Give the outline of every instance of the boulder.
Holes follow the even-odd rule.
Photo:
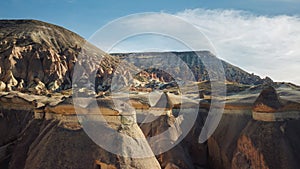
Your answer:
[[[20,91],[22,91],[24,89],[25,85],[25,84],[23,79],[21,79],[17,86],[17,90]]]
[[[40,95],[41,94],[47,94],[47,89],[44,83],[37,78],[35,78],[28,86],[28,91],[34,94]]]
[[[0,91],[4,91],[6,87],[6,84],[2,81],[0,81]]]
[[[8,90],[10,90],[14,87],[18,85],[18,82],[15,78],[11,70],[8,70],[4,78],[3,79],[3,80],[6,84]]]
[[[55,82],[50,82],[49,86],[48,84],[48,89],[53,92],[54,91],[60,90],[59,89],[61,85],[61,82],[58,80],[53,81]]]

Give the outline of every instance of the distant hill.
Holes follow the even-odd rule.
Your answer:
[[[110,53],[114,56],[118,56],[123,59],[128,58],[139,58],[134,61],[135,66],[139,67],[147,65],[146,67],[157,67],[160,65],[152,65],[152,62],[148,62],[154,59],[161,59],[162,60],[156,64],[161,64],[167,67],[171,67],[175,69],[181,63],[174,63],[177,61],[170,60],[174,57],[178,57],[187,64],[189,68],[193,73],[197,81],[203,81],[210,80],[209,75],[202,60],[206,60],[206,62],[211,62],[211,58],[217,59],[211,52],[207,51],[198,51],[196,52],[188,51],[185,52],[157,52],[135,53]],[[225,75],[227,81],[232,82],[249,85],[255,85],[267,83],[271,83],[273,81],[267,77],[263,79],[257,75],[251,74],[243,70],[238,67],[228,63],[222,60],[219,60],[223,66]],[[217,70],[213,70],[212,74],[217,74],[217,71],[222,71],[216,67]],[[168,58],[168,60],[162,59],[164,57]],[[184,74],[186,70],[181,70]],[[166,76],[168,75],[163,75]]]

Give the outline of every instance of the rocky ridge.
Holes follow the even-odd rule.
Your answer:
[[[47,90],[52,91],[62,90],[71,88],[72,84],[72,78],[76,79],[86,79],[95,81],[95,79],[88,79],[91,72],[96,72],[98,79],[97,83],[106,86],[110,85],[106,81],[112,73],[118,62],[119,61],[90,44],[78,35],[61,27],[43,22],[34,20],[0,20],[0,89],[8,91],[12,90],[29,91],[38,94],[40,93],[45,94]],[[81,71],[74,75],[74,70],[75,62]]]
[[[25,92],[29,92],[37,94],[45,94],[57,91],[68,89],[74,84],[84,86],[91,89],[96,89],[96,92],[103,91],[107,91],[110,87],[111,80],[114,73],[121,75],[120,78],[126,77],[121,81],[128,85],[129,83],[127,79],[134,78],[140,83],[146,79],[147,83],[146,88],[152,88],[156,85],[167,85],[174,80],[171,76],[161,70],[149,69],[142,70],[144,73],[137,75],[131,73],[130,69],[136,70],[140,65],[134,61],[133,64],[128,63],[118,66],[120,59],[133,55],[138,58],[154,59],[163,56],[175,56],[180,58],[187,64],[194,74],[197,81],[203,81],[210,80],[205,66],[201,60],[206,60],[210,63],[211,59],[216,57],[209,52],[204,51],[194,52],[179,52],[147,53],[114,54],[114,58],[92,45],[76,34],[61,27],[43,22],[34,20],[0,20],[0,90],[5,91],[15,90]],[[268,83],[273,83],[270,78],[262,79],[256,75],[250,74],[228,63],[221,61],[224,68],[227,81],[244,84],[252,85]],[[174,65],[173,70],[179,69],[178,64],[171,60],[166,60],[167,65]],[[181,70],[177,73],[184,75],[189,70]],[[218,74],[220,70],[213,70],[212,76]],[[153,80],[159,81],[159,84],[150,84]],[[77,71],[73,74],[75,65]],[[196,52],[200,56],[200,60],[197,56]],[[137,89],[140,90],[149,90],[147,89]]]
[[[111,53],[111,55],[116,56],[122,59],[129,60],[133,60],[133,64],[137,67],[141,68],[145,67],[148,73],[154,73],[158,79],[164,79],[164,81],[171,81],[172,77],[166,72],[158,70],[154,68],[162,66],[173,69],[179,69],[182,61],[187,64],[188,67],[192,72],[195,77],[196,81],[209,81],[210,79],[208,71],[206,68],[205,64],[214,64],[215,55],[208,51],[187,51],[185,52],[157,52],[135,53]],[[271,84],[274,82],[268,77],[263,79],[256,75],[249,73],[222,60],[219,60],[224,69],[223,72],[227,81],[237,83],[248,85]],[[222,70],[219,68],[213,68],[216,70],[211,70],[211,76],[219,76],[216,74],[222,74]],[[188,69],[180,70],[180,77],[185,76],[182,74],[187,74]],[[159,61],[151,62],[151,60],[155,60],[161,60]],[[149,63],[147,66],[147,62]],[[218,63],[215,64],[218,65]]]

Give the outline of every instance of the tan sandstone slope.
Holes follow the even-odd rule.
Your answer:
[[[60,90],[70,88],[75,64],[77,62],[82,71],[74,76],[75,80],[84,76],[89,76],[91,72],[97,73],[99,79],[101,79],[98,83],[104,84],[104,82],[114,69],[118,61],[112,57],[87,42],[80,36],[70,31],[58,26],[35,20],[0,20],[0,90],[29,90],[36,93],[39,92],[45,92],[47,89],[51,91]]]

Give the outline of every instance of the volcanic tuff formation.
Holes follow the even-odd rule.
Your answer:
[[[119,62],[118,58],[112,57],[89,43],[76,34],[61,27],[39,21],[31,20],[0,20],[0,90],[28,90],[34,93],[47,93],[47,91],[56,91],[70,88],[72,84],[72,75],[73,77],[75,63],[77,62],[78,70],[73,78],[73,80],[78,80],[83,77],[82,83],[86,83],[87,80],[95,84],[96,90],[107,90],[110,86],[110,81],[112,74],[116,69]],[[145,56],[155,57],[165,55],[174,55],[179,57],[188,64],[195,76],[196,80],[200,81],[209,80],[208,74],[202,61],[196,56],[194,52],[173,52],[169,53],[149,53],[127,54],[114,54],[123,57],[130,55],[135,55],[136,57]],[[269,78],[263,79],[255,75],[246,72],[223,61],[222,60],[227,80],[233,82],[245,84],[260,84],[273,82]],[[131,67],[134,69],[134,65],[121,65],[125,68],[119,67],[119,72],[124,76],[135,77],[122,69]],[[214,57],[210,52],[197,52],[202,59]],[[155,73],[160,78],[163,73],[159,71],[152,70],[148,70],[148,73]],[[169,82],[172,78],[165,75],[165,80]],[[168,62],[175,66],[176,70],[176,64],[169,60]],[[90,75],[96,73],[96,79]]]
[[[6,90],[19,90],[31,88],[33,90],[42,91],[47,89],[51,91],[66,89],[70,88],[72,84],[72,79],[75,62],[82,71],[74,76],[74,79],[78,79],[87,76],[92,72],[96,72],[100,81],[96,83],[106,84],[105,80],[112,72],[118,61],[94,46],[85,41],[83,38],[76,34],[61,27],[39,21],[31,20],[0,20],[0,87],[2,90],[5,82],[6,86]],[[99,61],[101,57],[101,62]]]
[[[275,89],[271,86],[265,88],[261,93],[257,99],[254,104],[254,106],[253,110],[256,111],[268,111],[273,112],[277,110],[282,107],[282,104],[278,95]]]
[[[220,123],[217,129],[207,142],[200,144],[198,138],[211,107],[211,88],[208,75],[203,64],[193,52],[138,53],[126,54],[118,54],[114,57],[105,53],[88,43],[79,36],[61,27],[34,20],[2,20],[0,26],[0,168],[7,169],[55,168],[60,169],[70,168],[83,169],[107,168],[112,169],[127,168],[202,169],[236,169],[245,168],[278,169],[284,168],[297,169],[300,165],[300,135],[300,114],[300,87],[289,83],[277,83],[268,78],[263,79],[222,61],[225,70],[227,93],[224,112]],[[133,138],[147,138],[158,135],[184,119],[178,110],[187,111],[201,98],[200,104],[197,118],[188,134],[180,143],[170,150],[161,154],[147,158],[128,158],[113,154],[95,144],[84,131],[78,119],[89,113],[96,115],[98,108],[103,112],[103,116],[113,130],[127,135]],[[155,69],[147,69],[134,76],[125,69],[117,69],[120,60],[130,55],[135,55],[143,62],[143,58],[154,59],[159,56],[174,55],[185,61],[199,82],[193,83],[199,88],[188,92],[182,101],[181,93],[173,78],[166,72]],[[97,92],[109,90],[111,78],[114,72],[122,75],[123,81],[133,76],[139,85],[130,86],[129,99],[125,101],[136,109],[136,114],[122,114],[122,110],[116,108],[109,93],[97,94],[91,89],[95,88]],[[168,108],[155,103],[155,110],[151,112],[151,103],[149,95],[153,96],[152,90],[164,91],[163,97],[167,97]],[[84,84],[75,90],[78,94],[75,98],[86,104],[74,105],[71,89],[72,82]],[[117,146],[125,153],[132,151],[128,146],[127,142]],[[202,59],[215,57],[208,52],[198,52]],[[134,62],[134,66],[128,63],[124,67],[136,70],[140,66],[138,62]],[[169,134],[172,138],[182,131],[180,127]],[[87,101],[87,96],[94,98],[97,104],[92,104]],[[111,135],[100,135],[111,142]],[[77,64],[80,71],[74,75],[74,68]],[[165,60],[172,65],[177,66],[172,60]],[[95,81],[95,86],[83,86]],[[80,110],[78,117],[75,111],[74,106]],[[116,95],[117,99],[123,99],[123,95]],[[90,76],[89,72],[96,74],[96,78]],[[147,119],[154,119],[145,123],[140,122]],[[81,54],[86,59],[80,60]],[[178,74],[186,72],[178,70]],[[181,103],[188,102],[187,106]],[[101,62],[97,61],[102,58]]]

